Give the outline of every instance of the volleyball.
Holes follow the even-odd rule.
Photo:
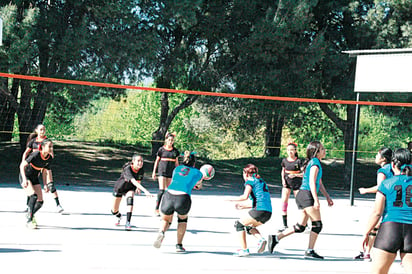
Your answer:
[[[200,171],[201,171],[203,175],[203,179],[206,180],[210,180],[214,177],[215,173],[215,170],[213,166],[209,164],[204,164],[206,165],[201,166]]]

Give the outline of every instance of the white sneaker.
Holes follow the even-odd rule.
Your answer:
[[[267,241],[263,238],[259,240],[257,249],[257,253],[263,253],[265,250],[267,243]]]
[[[61,205],[57,205],[56,208],[56,212],[58,213],[62,213],[64,210]]]
[[[233,255],[238,257],[242,257],[249,256],[250,254],[249,249],[240,249],[236,251]]]
[[[153,245],[156,248],[160,248],[163,240],[164,238],[164,232],[159,232],[157,237]]]

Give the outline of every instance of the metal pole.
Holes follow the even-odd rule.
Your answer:
[[[359,118],[359,104],[356,104],[355,113],[355,118],[354,131],[353,142],[352,161],[351,172],[350,193],[350,202],[352,207],[354,204],[354,187],[355,179],[354,181],[355,172],[355,168],[357,157],[357,150],[358,138]],[[356,100],[358,103],[360,94],[358,91],[356,94]]]

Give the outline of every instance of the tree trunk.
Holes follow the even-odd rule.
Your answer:
[[[268,157],[279,157],[280,153],[281,139],[282,135],[282,131],[284,123],[284,119],[281,115],[277,114],[273,114],[271,115],[266,117],[265,146],[266,147],[265,151],[265,155]]]
[[[344,120],[340,118],[325,104],[319,104],[321,109],[336,125],[343,133],[344,139],[344,148],[345,152],[344,161],[344,181],[343,183],[345,188],[348,188],[350,185],[351,176],[352,158],[353,148],[354,150],[353,144],[354,132],[355,116],[356,105],[347,105],[347,118],[348,119]],[[354,171],[356,175],[356,162],[355,165],[355,169]],[[356,160],[356,153],[355,155],[355,162]],[[356,178],[356,176],[353,177]]]
[[[0,141],[11,141],[14,128],[14,122],[17,104],[18,84],[18,80],[13,79],[13,83],[11,88],[11,92],[8,91],[8,79],[4,79],[2,87],[2,91],[0,93],[0,101],[1,109],[0,114],[1,112],[0,119]]]

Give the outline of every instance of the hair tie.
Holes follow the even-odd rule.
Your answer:
[[[288,143],[288,146],[291,145],[292,145],[296,147],[298,146],[297,143],[293,142]]]
[[[401,171],[402,173],[403,171],[406,167],[408,167],[412,169],[412,165],[410,164],[406,164],[402,165],[400,169]]]

